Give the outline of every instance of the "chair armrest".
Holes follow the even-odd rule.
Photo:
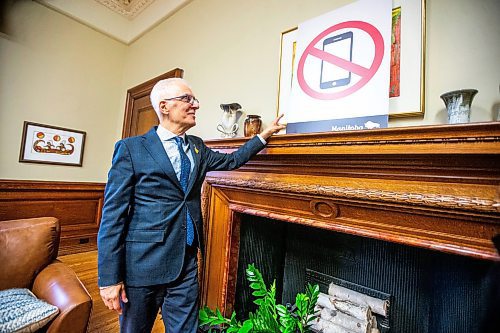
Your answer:
[[[92,299],[88,292],[76,275],[68,266],[58,260],[55,260],[46,267],[36,276],[32,290],[37,297],[44,300],[58,307],[60,311],[59,315],[48,325],[47,333],[54,332],[63,332],[86,333],[92,309]]]

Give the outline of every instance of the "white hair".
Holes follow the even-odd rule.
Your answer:
[[[158,81],[153,87],[150,94],[150,100],[153,107],[161,123],[163,115],[159,109],[159,105],[161,101],[167,98],[174,97],[170,95],[172,86],[177,86],[181,83],[191,89],[187,81],[181,78],[169,78],[162,80]]]

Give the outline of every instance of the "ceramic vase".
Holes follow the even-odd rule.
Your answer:
[[[247,137],[251,137],[261,132],[262,121],[260,116],[256,115],[247,115],[247,116],[244,122],[244,135]]]
[[[475,89],[463,89],[461,90],[451,91],[443,94],[439,97],[444,101],[447,111],[448,115],[448,124],[467,123],[470,121],[471,104],[474,97],[479,91]]]

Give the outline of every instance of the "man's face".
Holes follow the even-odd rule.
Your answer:
[[[162,108],[162,112],[167,115],[164,118],[166,124],[172,132],[178,134],[178,132],[184,132],[196,125],[196,112],[199,107],[199,102],[196,100],[192,100],[194,96],[190,88],[181,83],[177,83],[175,86],[171,86],[166,96],[164,101],[160,102],[160,108]]]

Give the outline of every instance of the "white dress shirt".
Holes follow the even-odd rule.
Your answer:
[[[175,172],[177,177],[180,182],[181,166],[181,160],[179,151],[177,147],[177,144],[174,137],[178,136],[168,130],[161,126],[158,126],[157,131],[156,131],[170,160]],[[186,137],[184,133],[183,135],[179,136],[183,139],[183,148],[190,161],[191,167],[190,173],[194,168],[194,159],[192,154],[192,150],[189,145],[186,141]]]

